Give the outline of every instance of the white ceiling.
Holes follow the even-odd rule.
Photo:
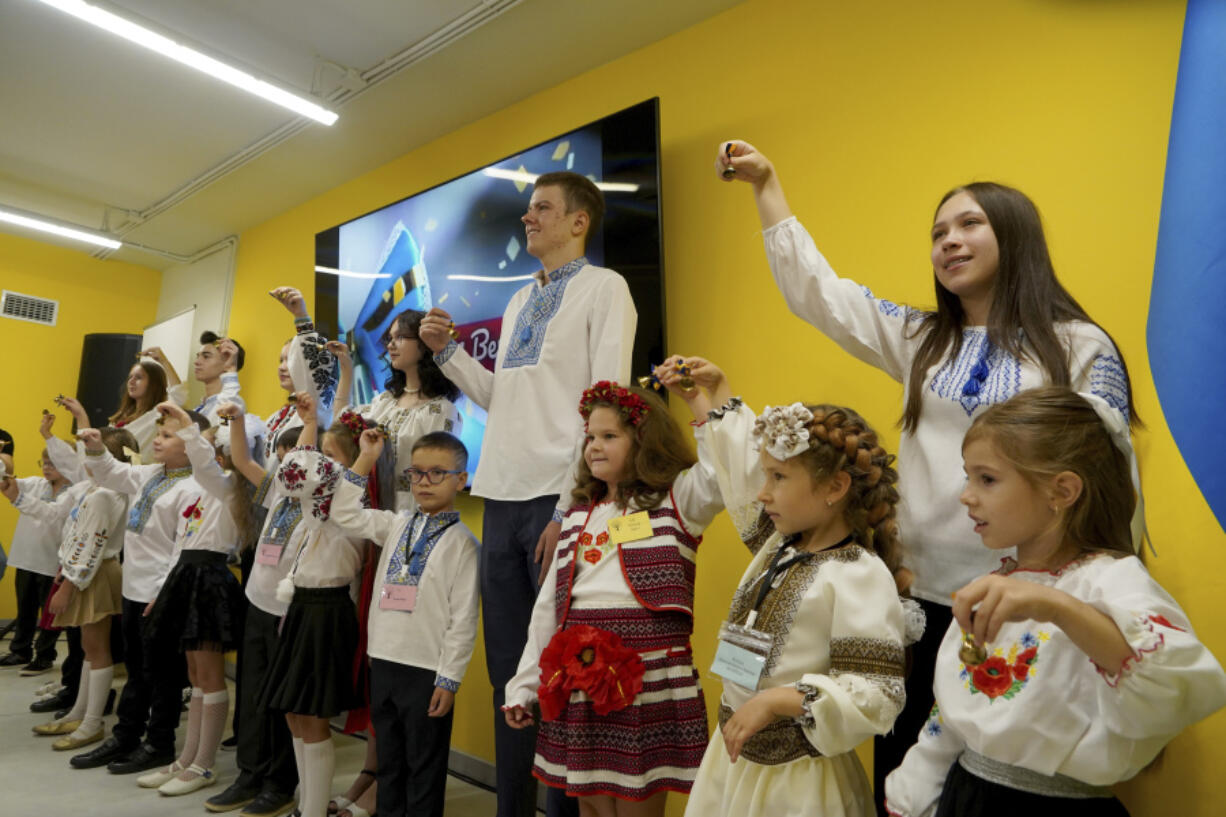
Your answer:
[[[186,257],[476,119],[738,4],[741,0],[243,0],[125,0],[97,4],[249,70],[288,89],[315,94],[341,117],[333,127],[321,126],[138,47],[34,0],[0,0],[0,203],[98,230],[106,227],[128,241]],[[126,248],[110,256],[163,269],[175,262],[166,257]]]

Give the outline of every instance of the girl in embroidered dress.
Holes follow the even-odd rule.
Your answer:
[[[19,497],[17,480],[4,487],[4,493],[22,513],[62,529],[58,570],[47,606],[56,628],[79,627],[84,655],[81,680],[73,707],[62,717],[33,728],[37,735],[64,735],[51,745],[57,751],[74,749],[102,740],[104,732],[102,715],[113,678],[111,647],[111,617],[122,612],[121,573],[118,557],[122,548],[128,498],[87,481],[56,501],[47,501],[22,490]],[[127,430],[109,428],[102,431],[103,442],[115,458],[127,463],[125,448],[132,449],[137,443]]]
[[[348,427],[340,423],[322,435],[319,451],[315,446],[318,435],[315,400],[305,395],[298,398],[298,412],[303,424],[297,447],[286,456],[275,475],[284,496],[298,500],[302,508],[302,527],[308,532],[300,540],[288,575],[277,589],[278,598],[289,603],[277,649],[265,677],[260,705],[285,714],[299,767],[300,791],[299,809],[303,817],[323,817],[327,814],[329,794],[334,768],[334,755],[329,719],[363,704],[355,685],[354,656],[358,646],[358,622],[350,589],[361,573],[366,541],[348,535],[330,517],[331,501],[341,473],[358,457],[358,442]]]
[[[386,342],[390,374],[384,385],[385,390],[371,403],[352,409],[368,420],[386,428],[395,458],[395,474],[407,472],[416,440],[432,431],[445,431],[459,436],[462,420],[454,402],[460,395],[459,389],[438,368],[433,355],[419,337],[418,331],[425,312],[408,310],[399,314],[389,329]],[[347,349],[341,344],[333,342],[327,347],[338,359],[341,371],[338,392],[338,404],[348,405],[352,383],[353,365]],[[396,484],[396,510],[413,513],[417,508],[408,479],[402,477]]]
[[[506,718],[511,727],[522,728],[537,720],[529,708],[539,698],[541,707],[534,776],[579,798],[582,815],[662,815],[667,791],[689,792],[707,738],[705,704],[691,656],[695,562],[701,533],[722,507],[713,472],[705,461],[703,431],[698,428],[699,458],[697,463],[663,402],[650,392],[601,381],[585,392],[579,410],[587,424],[586,442],[571,509],[565,515],[553,569],[547,575],[533,611],[528,639],[517,674],[506,687]]]
[[[848,279],[839,278],[791,212],[773,164],[749,143],[734,140],[721,144],[716,166],[722,177],[752,183],[771,270],[790,309],[862,361],[879,368],[905,386],[898,470],[906,501],[899,507],[899,524],[906,547],[905,562],[916,573],[912,591],[932,624],[913,652],[913,668],[907,680],[908,703],[893,733],[875,741],[874,774],[879,809],[884,775],[898,764],[930,708],[932,668],[939,637],[950,620],[949,596],[953,591],[995,567],[966,525],[958,521],[959,445],[975,414],[1024,390],[1051,383],[1098,394],[1126,419],[1136,422],[1127,368],[1112,339],[1065,290],[1055,276],[1037,208],[1021,191],[985,181],[954,188],[939,202],[930,233],[936,310],[923,311],[874,297],[868,289]]]
[[[731,393],[721,370],[702,358],[672,359],[664,363],[661,382],[690,402],[719,405],[705,426],[720,492],[741,537],[754,556],[741,579],[723,628],[713,671],[725,678],[717,731],[710,740],[687,807],[686,815],[867,817],[873,813],[871,789],[853,749],[865,739],[889,731],[903,704],[904,644],[918,637],[919,620],[905,625],[895,578],[900,547],[895,516],[897,475],[872,429],[852,410],[823,404],[769,408],[758,418]],[[695,387],[708,389],[709,401],[681,388],[677,370],[686,366]]]
[[[1196,638],[1182,609],[1132,554],[1131,522],[1137,503],[1135,468],[1127,428],[1118,412],[1096,396],[1049,387],[1025,392],[979,416],[966,435],[963,451],[967,480],[961,498],[985,547],[994,552],[1014,552],[995,572],[962,586],[954,595],[954,622],[945,634],[936,660],[935,706],[914,747],[886,782],[887,807],[892,814],[972,817],[1024,815],[1127,815],[1108,787],[1137,774],[1180,730],[1226,705],[1226,673]]]
[[[174,565],[154,600],[146,606],[148,649],[185,652],[192,693],[183,750],[176,762],[138,778],[138,785],[172,796],[190,793],[218,781],[213,766],[230,705],[224,677],[224,653],[235,648],[241,636],[244,604],[239,584],[227,566],[228,557],[245,537],[241,532],[248,516],[232,498],[238,487],[233,476],[221,472],[213,445],[201,434],[209,428],[207,419],[194,412],[188,412],[172,402],[163,402],[156,408],[162,416],[159,432],[152,445],[154,455],[167,470],[190,466],[194,499],[182,509],[174,546]],[[136,477],[139,468],[94,456],[88,465],[101,482],[121,482],[124,470]],[[102,453],[95,430],[81,433],[88,453]]]

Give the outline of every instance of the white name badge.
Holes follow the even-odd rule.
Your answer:
[[[724,622],[721,627],[717,651],[710,671],[729,681],[750,690],[757,690],[771,648],[772,638],[769,634],[749,628]]]
[[[284,547],[283,545],[278,545],[267,543],[258,545],[256,560],[256,564],[278,566]]]
[[[388,610],[413,611],[415,605],[418,587],[417,586],[385,584],[381,591],[380,608]]]

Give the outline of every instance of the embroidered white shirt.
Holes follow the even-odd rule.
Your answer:
[[[22,511],[15,528],[7,564],[12,568],[23,569],[43,576],[54,576],[58,568],[58,550],[67,513],[72,508],[70,503],[63,512],[52,517],[29,512],[34,503],[54,503],[57,498],[67,499],[72,486],[66,486],[57,494],[53,495],[50,482],[41,476],[16,479],[19,493],[14,505]],[[84,488],[80,488],[70,501],[74,503]]]
[[[1051,776],[1058,773],[1092,785],[1107,786],[1134,777],[1178,732],[1226,705],[1226,675],[1213,655],[1197,640],[1179,604],[1152,579],[1138,558],[1098,553],[1081,558],[1057,572],[1018,570],[1009,558],[1000,572],[1061,590],[1111,617],[1136,654],[1119,674],[1103,673],[1056,625],[1030,620],[1004,624],[989,649],[989,660],[971,669],[958,658],[963,636],[956,621],[951,624],[938,651],[934,682],[936,706],[901,766],[888,776],[885,787],[888,807],[896,814],[919,817],[938,801],[948,770],[965,747],[996,761]]]
[[[897,457],[902,499],[897,516],[906,550],[904,562],[916,572],[913,595],[948,606],[951,593],[994,568],[998,557],[983,547],[958,499],[964,485],[960,444],[976,413],[1021,391],[1043,385],[1047,379],[1034,361],[1016,359],[989,345],[985,327],[965,328],[962,349],[955,362],[943,359],[926,373],[922,387],[920,424],[916,433],[902,433]],[[874,297],[864,286],[837,276],[802,225],[793,216],[763,232],[767,255],[775,279],[790,309],[862,361],[880,369],[905,386],[923,335],[914,334],[920,312]],[[1127,382],[1118,352],[1101,328],[1084,322],[1057,323],[1056,332],[1068,351],[1071,388],[1096,394],[1123,412],[1128,406]]]
[[[560,495],[558,506],[563,511],[571,505],[572,468],[578,458],[584,426],[577,407],[583,391],[596,381],[607,380],[628,384],[637,315],[626,281],[613,270],[587,265],[543,285],[538,279],[514,293],[503,315],[500,343],[492,373],[454,342],[435,357],[443,371],[472,401],[489,412],[481,455],[473,481],[473,495],[500,500],[526,500],[556,493]]]

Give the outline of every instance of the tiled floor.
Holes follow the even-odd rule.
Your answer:
[[[68,766],[69,753],[54,752],[50,746],[52,739],[33,736],[30,728],[50,718],[28,710],[34,691],[49,680],[58,679],[58,670],[34,677],[20,677],[17,667],[0,669],[0,814],[20,817],[127,817],[191,815],[195,817],[210,814],[203,807],[204,800],[230,783],[236,774],[234,752],[220,752],[217,768],[220,778],[219,784],[184,797],[168,798],[136,786],[135,776],[115,776],[103,769],[77,770]],[[454,778],[448,779],[446,814],[450,817],[485,817],[495,812],[494,794]],[[364,740],[335,734],[336,764],[333,792],[342,793],[362,766],[365,750]],[[105,718],[108,735],[115,716]],[[7,652],[7,639],[0,646],[0,655]],[[115,689],[122,688],[122,680],[115,681]]]

